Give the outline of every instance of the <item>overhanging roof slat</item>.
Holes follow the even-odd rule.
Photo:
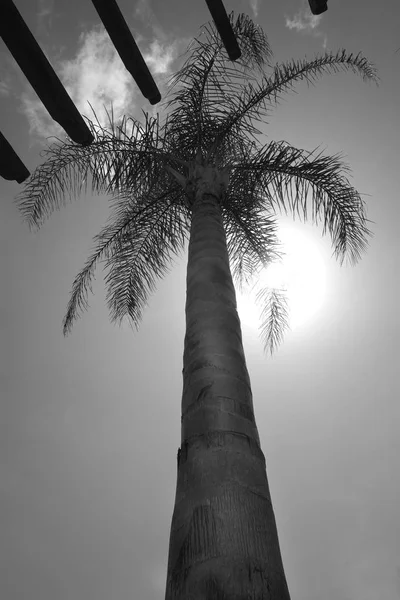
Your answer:
[[[116,49],[126,68],[134,79],[144,97],[148,99],[152,105],[157,104],[161,99],[161,95],[126,22],[115,0],[91,0],[96,9]]]
[[[30,173],[2,133],[0,131],[0,176],[7,180],[14,181],[21,183],[29,177]]]
[[[30,31],[12,0],[1,0],[0,34],[8,48],[53,119],[59,123],[74,142],[84,145],[90,145],[94,138],[82,117]]]
[[[319,15],[326,11],[327,11],[327,0],[309,0],[309,3],[311,11],[313,15]]]
[[[241,51],[230,23],[227,13],[223,4],[222,0],[206,0],[207,5],[221,38],[230,59],[230,60],[234,61],[239,59],[241,55]]]

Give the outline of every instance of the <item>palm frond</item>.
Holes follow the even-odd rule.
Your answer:
[[[329,231],[336,258],[342,263],[347,257],[352,265],[356,263],[366,249],[371,232],[367,227],[365,204],[360,195],[350,184],[344,174],[350,169],[341,159],[341,155],[323,156],[318,149],[310,152],[297,149],[284,142],[271,142],[252,155],[250,160],[237,166],[236,171],[247,171],[258,174],[258,194],[260,205],[269,210],[273,207],[277,210],[292,213],[305,221],[308,217],[308,208],[311,203],[311,218],[314,223],[323,223],[323,236]]]
[[[89,146],[82,147],[69,140],[59,140],[44,151],[47,160],[34,171],[17,197],[16,202],[30,228],[39,228],[55,209],[60,209],[68,198],[72,200],[80,196],[83,190],[85,193],[90,182],[92,192],[100,194],[115,194],[127,189],[140,196],[141,192],[149,186],[154,176],[169,158],[162,150],[163,143],[158,118],[150,118],[145,114],[146,120],[144,128],[136,119],[124,118],[119,124],[114,122],[111,112],[109,129],[87,119],[90,128],[96,140]]]
[[[74,280],[66,314],[63,321],[63,332],[66,336],[71,330],[74,322],[81,313],[88,308],[88,290],[92,291],[92,281],[95,269],[99,261],[105,258],[110,258],[118,248],[118,242],[126,237],[128,232],[137,240],[157,219],[161,205],[165,207],[175,202],[182,192],[179,186],[171,186],[165,193],[141,203],[133,202],[128,199],[124,202],[119,198],[120,205],[101,232],[94,237],[95,249],[88,258],[84,266]],[[171,229],[172,238],[175,229]]]
[[[230,179],[230,184],[227,192],[222,201],[222,211],[225,230],[227,234],[228,250],[231,263],[232,274],[240,290],[244,283],[248,283],[257,270],[278,259],[281,255],[278,250],[279,242],[276,234],[277,230],[277,225],[274,218],[264,206],[260,207],[257,196],[259,181],[261,174],[255,170],[242,170],[233,168]],[[248,148],[241,149],[248,155]]]
[[[164,206],[158,205],[152,219],[144,219],[140,231],[137,231],[135,223],[131,222],[131,225],[124,234],[117,239],[112,253],[108,258],[106,266],[108,270],[106,277],[106,283],[108,287],[107,302],[112,322],[121,322],[126,315],[137,329],[139,325],[143,310],[147,304],[149,294],[154,291],[156,278],[162,277],[167,271],[174,255],[178,255],[179,251],[183,249],[185,240],[188,238],[190,229],[188,221],[182,209],[180,197],[183,190],[176,190],[176,198],[172,197]]]
[[[279,290],[274,288],[262,287],[256,295],[256,303],[263,305],[261,316],[260,336],[264,344],[264,351],[269,350],[271,355],[277,348],[283,339],[284,332],[290,328],[289,323],[289,314],[286,297],[283,290]]]
[[[182,139],[182,129],[190,134],[190,143],[195,154],[198,148],[206,151],[207,145],[203,138],[204,129],[203,123],[212,116],[214,124],[227,117],[236,106],[234,100],[240,93],[244,81],[257,80],[252,71],[262,69],[272,55],[266,35],[247,15],[239,14],[235,22],[232,12],[230,18],[237,39],[242,51],[242,57],[233,64],[229,61],[218,33],[213,22],[203,26],[202,34],[206,39],[195,38],[186,51],[189,57],[179,71],[170,79],[167,99],[163,106],[168,110],[173,108],[169,131],[179,132],[179,138]],[[179,84],[180,89],[174,91]]]
[[[235,21],[234,13],[230,12],[229,19],[241,50],[241,58],[232,64],[228,57],[213,20],[201,25],[200,35],[191,42],[184,54],[188,57],[182,66],[168,81],[169,93],[179,84],[189,88],[195,87],[201,89],[211,72],[216,66],[228,68],[229,74],[235,80],[242,77],[250,77],[252,71],[256,70],[260,71],[268,64],[272,56],[272,52],[267,37],[262,28],[254,23],[249,16],[243,13],[238,14]],[[230,84],[229,77],[223,78]],[[220,74],[223,76],[223,70]]]
[[[248,83],[239,97],[236,98],[236,109],[230,113],[226,120],[221,136],[225,135],[234,124],[240,123],[243,131],[252,130],[254,121],[263,122],[268,115],[268,107],[277,104],[283,92],[286,92],[293,88],[295,83],[304,80],[309,84],[314,82],[320,76],[325,73],[335,73],[341,71],[352,71],[360,75],[365,80],[371,80],[377,84],[379,80],[376,67],[363,56],[361,52],[355,55],[344,50],[340,50],[335,53],[329,52],[322,56],[310,61],[306,59],[300,60],[294,60],[275,66],[271,77],[264,76],[259,84]]]
[[[273,54],[266,35],[260,26],[256,25],[245,13],[238,14],[235,22],[233,10],[229,15],[229,19],[236,37],[238,41],[242,54],[241,58],[236,62],[240,63],[243,69],[257,69],[261,71],[270,64],[270,60]]]
[[[244,213],[240,206],[240,199],[235,200],[231,197],[229,207],[223,210],[223,218],[232,275],[240,290],[244,284],[248,284],[257,271],[278,259],[281,255],[278,250],[279,242],[276,234],[277,226],[273,219],[267,217],[259,211]]]

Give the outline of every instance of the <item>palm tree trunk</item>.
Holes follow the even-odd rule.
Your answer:
[[[187,273],[186,329],[184,352],[181,447],[178,451],[178,470],[176,496],[171,528],[166,593],[166,600],[290,600],[281,557],[276,526],[267,479],[265,462],[254,417],[251,388],[242,343],[242,338],[219,203],[212,193],[199,194],[193,206]]]

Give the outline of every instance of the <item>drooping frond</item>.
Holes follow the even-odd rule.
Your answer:
[[[175,193],[166,198],[163,202],[159,202],[150,219],[144,219],[139,230],[132,221],[122,236],[118,237],[117,241],[112,253],[107,259],[106,268],[108,272],[105,279],[108,287],[107,300],[112,322],[121,322],[124,317],[128,316],[136,327],[140,324],[143,310],[147,304],[149,294],[154,291],[156,279],[161,277],[166,273],[174,255],[178,255],[183,248],[185,240],[189,237],[190,226],[181,206],[180,198],[182,191],[176,188]]]
[[[271,76],[264,75],[260,82],[255,84],[251,82],[244,86],[240,96],[235,98],[236,107],[227,117],[223,128],[219,135],[222,137],[229,131],[231,127],[240,123],[242,131],[252,133],[256,132],[253,122],[264,122],[269,113],[269,108],[278,103],[282,93],[291,90],[297,82],[304,80],[309,84],[315,82],[319,76],[325,73],[335,73],[341,71],[352,71],[360,75],[365,80],[371,80],[378,84],[379,80],[375,66],[366,59],[360,52],[356,55],[341,50],[335,53],[330,52],[313,60],[293,60],[283,64],[275,66]]]
[[[20,209],[31,226],[39,227],[47,216],[64,204],[67,196],[76,198],[90,183],[92,191],[109,195],[115,209],[110,222],[95,238],[96,247],[75,279],[63,324],[64,335],[68,333],[80,312],[88,306],[87,298],[96,265],[101,260],[105,260],[112,276],[107,279],[109,284],[108,303],[113,320],[120,320],[127,314],[137,327],[148,296],[153,289],[155,278],[160,276],[166,271],[171,255],[179,251],[188,232],[187,209],[183,191],[170,174],[167,167],[171,164],[182,168],[182,160],[164,151],[163,129],[159,125],[159,118],[153,118],[144,113],[145,122],[144,126],[134,119],[125,117],[117,123],[111,110],[107,128],[101,125],[95,114],[95,122],[87,120],[96,140],[89,147],[81,147],[68,140],[60,140],[46,151],[49,159],[35,171],[17,200]]]
[[[177,213],[178,207],[181,203],[180,198],[182,191],[180,187],[172,185],[162,194],[153,198],[149,195],[142,203],[134,202],[128,198],[118,198],[118,204],[109,222],[94,239],[96,247],[75,279],[73,283],[71,294],[63,324],[63,331],[64,335],[70,332],[74,322],[81,312],[88,307],[88,290],[92,291],[91,283],[94,275],[95,268],[100,260],[108,259],[109,263],[115,262],[114,254],[118,254],[121,247],[126,247],[127,237],[131,237],[132,247],[135,246],[136,254],[132,253],[132,263],[124,265],[125,269],[134,269],[144,262],[143,269],[148,271],[146,279],[152,281],[151,264],[146,262],[146,256],[149,234],[152,229],[163,236],[165,244],[170,243],[172,249],[178,251],[183,236],[189,230],[181,216]],[[149,289],[143,285],[139,294],[140,283],[131,289],[133,296],[129,303],[131,308],[129,312],[127,307],[128,301],[121,302],[119,314],[122,318],[125,314],[129,314],[137,327],[138,326]],[[170,222],[176,217],[176,224]],[[170,229],[166,231],[169,223]]]
[[[140,195],[163,165],[167,157],[162,151],[163,143],[160,133],[158,118],[150,118],[146,115],[145,127],[133,118],[125,118],[118,124],[114,122],[113,116],[109,114],[110,125],[108,129],[87,119],[95,140],[90,146],[80,146],[69,140],[59,140],[44,151],[47,160],[35,170],[16,199],[17,204],[30,228],[39,228],[55,209],[59,209],[66,203],[67,197],[71,200],[80,196],[90,183],[92,192],[99,194],[117,194],[127,189],[134,194]]]
[[[264,350],[269,350],[272,355],[282,341],[284,332],[290,328],[289,323],[289,314],[287,300],[283,290],[272,288],[264,287],[256,294],[256,302],[262,306],[260,332],[260,336],[264,344]]]
[[[253,276],[257,271],[278,259],[280,255],[278,250],[277,226],[273,218],[268,218],[259,210],[246,213],[240,208],[240,198],[230,197],[229,208],[223,210],[224,229],[227,237],[227,247],[232,275],[239,288],[242,289],[243,284],[248,284]]]
[[[258,200],[258,188],[260,173],[252,170],[242,170],[233,168],[230,177],[230,185],[221,203],[224,225],[227,236],[228,250],[233,276],[240,289],[244,283],[248,283],[257,270],[278,259],[280,255],[278,249],[277,226],[274,216],[264,206],[260,207]],[[251,159],[251,154],[247,148],[243,148],[244,155]]]
[[[297,149],[284,142],[270,142],[252,156],[250,160],[237,166],[236,171],[246,171],[253,174],[257,173],[259,205],[271,210],[288,211],[306,221],[311,205],[311,218],[314,223],[323,223],[323,236],[329,231],[335,256],[342,263],[346,257],[354,265],[368,245],[368,237],[372,235],[366,225],[367,221],[364,203],[360,195],[350,184],[344,174],[350,170],[341,159],[341,155],[324,156],[316,150],[310,152]]]

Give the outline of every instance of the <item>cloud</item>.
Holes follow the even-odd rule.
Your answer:
[[[293,29],[299,32],[312,35],[314,37],[323,37],[323,48],[326,49],[327,43],[327,37],[325,33],[321,32],[318,28],[324,15],[313,15],[310,10],[308,3],[303,0],[301,8],[298,11],[292,18],[285,16],[285,26],[290,29]]]
[[[10,92],[10,87],[7,81],[3,80],[0,80],[0,96],[9,96]]]
[[[136,94],[135,84],[130,74],[125,68],[106,31],[102,28],[100,32],[95,30],[80,36],[81,46],[75,58],[62,63],[61,78],[67,90],[80,111],[88,116],[89,107],[88,102],[92,104],[96,112],[101,112],[102,104],[109,105],[113,103],[116,115],[122,115],[125,111],[133,109],[133,101]]]
[[[166,74],[170,72],[170,67],[172,62],[175,58],[175,46],[166,46],[165,44],[161,44],[158,40],[154,40],[150,45],[148,52],[142,52],[143,57],[151,72],[156,75],[159,74]]]
[[[138,0],[134,13],[135,20],[140,20],[143,26],[148,29],[152,36],[161,42],[167,42],[168,38],[157,17],[156,13],[152,10],[150,0]],[[137,29],[134,33],[135,40],[139,43],[140,40],[143,39],[141,32]]]
[[[143,23],[151,24],[155,16],[153,11],[151,8],[149,0],[138,0],[135,10],[135,16],[141,19]]]
[[[142,25],[140,29],[136,27],[133,33],[136,42],[139,46],[146,39],[143,33],[143,26],[149,30],[148,38],[154,37],[154,41],[151,45],[154,55],[158,55],[158,47],[163,48],[163,52],[167,51],[169,59],[173,56],[174,60],[187,46],[192,39],[191,37],[178,37],[173,31],[166,34],[151,6],[150,0],[138,0],[134,13],[134,18],[141,21]],[[159,54],[159,64],[162,64],[162,56]],[[146,53],[142,51],[143,57]],[[159,69],[162,67],[156,67]],[[153,67],[154,62],[152,61]]]
[[[130,73],[126,70],[105,29],[98,27],[81,35],[77,52],[73,59],[60,62],[54,67],[64,86],[80,112],[93,120],[94,116],[88,103],[92,105],[101,124],[106,127],[108,121],[104,106],[108,109],[113,105],[114,116],[117,121],[125,114],[133,114],[136,109],[146,103]],[[59,125],[53,121],[43,105],[34,93],[26,92],[22,97],[22,110],[29,120],[30,133],[42,137],[56,136],[64,137],[65,133]],[[164,43],[154,39],[146,50],[142,42],[141,52],[153,76],[169,74],[172,62],[175,58],[175,44]],[[148,106],[145,108],[151,112]]]
[[[39,6],[38,11],[36,15],[37,23],[37,32],[39,36],[44,35],[49,35],[49,28],[51,30],[54,5],[54,0],[39,0]]]
[[[259,17],[258,16],[260,1],[261,0],[249,0],[250,7],[252,11],[255,18]]]
[[[290,29],[295,29],[298,31],[313,31],[319,25],[322,15],[314,15],[301,10],[294,15],[293,19],[286,18],[286,26]]]

